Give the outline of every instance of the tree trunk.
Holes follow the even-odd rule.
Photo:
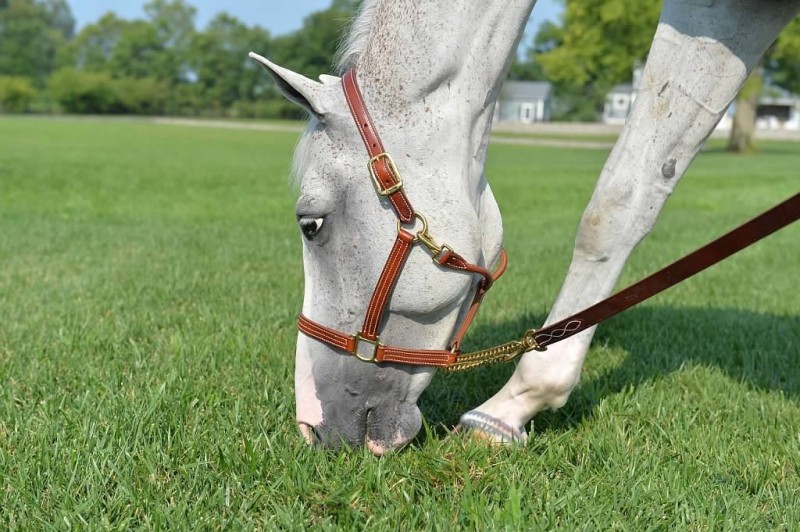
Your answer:
[[[763,84],[761,69],[757,67],[745,82],[735,101],[735,113],[733,117],[732,126],[727,148],[727,151],[737,153],[750,153],[756,151],[754,137],[757,103]]]

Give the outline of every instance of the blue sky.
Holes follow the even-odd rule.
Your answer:
[[[258,25],[267,29],[273,36],[287,33],[297,29],[302,25],[303,18],[311,12],[324,9],[330,5],[331,0],[236,0],[232,1],[214,0],[187,0],[189,4],[195,6],[197,10],[196,27],[203,28],[219,11],[226,11],[249,25]],[[143,18],[142,7],[147,1],[131,0],[122,3],[118,0],[70,0],[69,4],[76,19],[78,29],[97,20],[106,12],[112,11],[122,18]],[[555,19],[563,9],[560,0],[538,0],[528,32],[531,36],[541,22],[548,19]]]

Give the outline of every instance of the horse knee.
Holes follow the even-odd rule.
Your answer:
[[[605,262],[617,256],[626,258],[635,246],[647,235],[654,225],[660,211],[669,195],[669,191],[659,190],[642,190],[635,194],[629,194],[623,197],[593,199],[582,216],[575,244],[575,252],[582,258],[591,262]]]
[[[627,241],[625,228],[628,217],[617,208],[616,212],[610,208],[604,208],[590,205],[582,217],[575,243],[575,252],[577,256],[590,262],[606,262],[621,250],[633,247]]]

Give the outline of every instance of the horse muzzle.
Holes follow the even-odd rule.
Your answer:
[[[337,413],[329,416],[316,426],[298,420],[299,430],[309,444],[323,448],[331,449],[367,447],[372,453],[379,456],[406,446],[418,433],[422,424],[421,414],[416,404],[400,403],[389,408],[383,407],[356,409],[344,407],[332,411]]]

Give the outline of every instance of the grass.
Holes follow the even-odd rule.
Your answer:
[[[0,119],[0,429],[0,529],[110,528],[263,529],[339,528],[416,529],[795,529],[800,523],[800,293],[797,288],[799,226],[792,227],[602,326],[584,368],[582,383],[562,410],[538,415],[527,448],[489,448],[447,433],[460,414],[492,394],[510,374],[511,367],[490,368],[464,375],[438,375],[420,401],[427,423],[421,436],[405,451],[379,459],[365,451],[321,452],[305,447],[295,429],[292,385],[294,320],[301,303],[302,278],[299,238],[293,222],[293,193],[285,180],[296,134],[165,126],[136,122]],[[511,337],[543,319],[565,273],[577,222],[606,154],[602,151],[497,145],[491,146],[488,173],[504,214],[511,270],[489,297],[469,341],[475,347]],[[640,278],[797,191],[800,144],[765,142],[761,156],[732,157],[713,147],[701,154],[669,203],[656,230],[633,255],[621,284]]]

